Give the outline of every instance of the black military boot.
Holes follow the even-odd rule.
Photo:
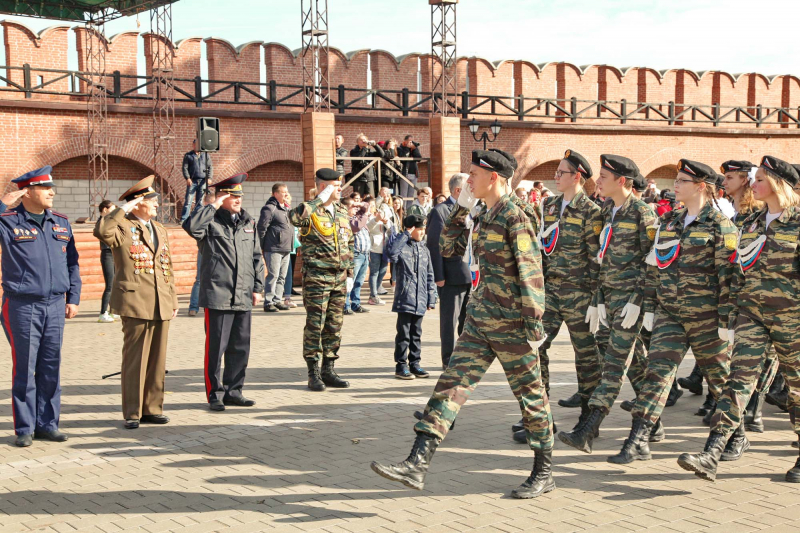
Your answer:
[[[782,373],[778,372],[776,375],[765,397],[765,402],[771,405],[779,406],[775,398],[778,395],[783,391],[785,384],[785,379]]]
[[[376,461],[371,464],[372,470],[387,479],[401,483],[410,488],[417,490],[422,490],[427,472],[433,455],[441,441],[433,436],[421,433],[417,433],[412,449],[407,459],[403,462],[391,465],[385,465]]]
[[[633,400],[625,400],[620,403],[620,408],[628,412],[631,412],[635,405],[635,399]]]
[[[566,399],[562,399],[558,400],[558,405],[563,407],[570,408],[575,408],[580,407],[581,403],[581,397],[577,391],[573,395]]]
[[[787,472],[785,478],[786,481],[792,483],[800,483],[800,457],[798,457],[794,467]],[[800,440],[795,444],[800,448]]]
[[[735,461],[740,459],[745,451],[747,451],[750,447],[750,443],[746,436],[743,422],[730,437],[723,452],[720,457],[720,461]]]
[[[666,436],[664,427],[660,418],[659,418],[655,424],[652,427],[649,437],[649,442],[660,442],[664,440]]]
[[[699,478],[709,481],[714,481],[716,477],[718,463],[726,443],[724,435],[716,432],[711,432],[708,438],[703,452],[696,454],[691,454],[685,453],[680,455],[678,459],[678,464],[685,470],[694,472]]]
[[[713,406],[713,408],[704,416],[702,420],[703,424],[710,427],[711,423],[711,420],[714,415],[716,411],[717,405],[716,401],[714,401]]]
[[[706,395],[705,399],[703,403],[700,408],[696,411],[695,416],[703,416],[707,415],[709,411],[714,411],[716,403],[713,396],[710,390]]]
[[[779,408],[784,412],[788,412],[788,407],[789,391],[788,386],[784,386],[780,391],[774,394],[771,392],[767,394],[765,398],[767,402]]]
[[[632,421],[632,427],[628,437],[625,441],[620,452],[616,455],[607,458],[607,462],[617,464],[628,464],[638,460],[649,460],[652,458],[648,443],[654,425],[643,418],[634,417]]]
[[[324,391],[326,387],[320,376],[320,371],[316,361],[310,359],[306,359],[308,370],[308,388],[313,391],[319,392]]]
[[[515,433],[519,431],[524,430],[524,418],[521,418],[518,423],[512,424],[512,433]]]
[[[537,497],[544,493],[552,491],[556,488],[552,475],[552,448],[550,449],[538,451],[534,450],[534,464],[530,476],[518,487],[511,492],[512,497],[520,499],[529,499]]]
[[[594,435],[598,433],[599,427],[606,415],[599,409],[593,408],[583,422],[578,424],[572,432],[559,432],[558,436],[561,441],[566,444],[585,453],[592,453],[592,447]]]
[[[678,378],[677,381],[681,388],[688,390],[695,395],[701,395],[703,391],[703,375],[698,364],[695,364],[694,368],[689,376],[685,378]]]
[[[668,407],[674,406],[679,398],[683,395],[683,391],[677,385],[676,381],[673,381],[665,406]]]
[[[326,386],[336,388],[347,388],[350,386],[349,382],[342,379],[338,376],[334,369],[334,359],[327,358],[323,360],[320,377],[322,381]]]
[[[581,424],[585,422],[589,415],[591,410],[588,404],[588,400],[581,400],[581,412],[577,424],[573,427],[572,432],[576,431]],[[598,439],[599,435],[599,427],[593,436],[593,437]]]
[[[752,432],[763,433],[764,429],[762,414],[763,405],[765,400],[765,393],[763,392],[754,391],[748,404],[746,413],[743,420],[746,431]]]

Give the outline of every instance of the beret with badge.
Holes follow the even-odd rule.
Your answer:
[[[322,181],[335,181],[340,180],[343,173],[340,171],[328,168],[322,168],[317,170],[315,174],[316,179]]]
[[[417,228],[423,228],[426,224],[426,219],[422,215],[416,214],[412,214],[404,217],[403,223],[406,228],[412,227]]]
[[[761,161],[760,167],[781,179],[793,187],[797,186],[797,185],[800,180],[800,175],[796,169],[790,164],[773,156],[765,155]]]
[[[704,182],[710,185],[716,186],[717,182],[717,174],[710,166],[698,162],[686,159],[681,159],[677,165],[677,170],[691,177],[697,181]]]
[[[590,179],[593,175],[591,167],[586,159],[580,154],[574,151],[568,149],[565,152],[563,159],[567,161],[581,174],[584,179]]]
[[[496,150],[492,151],[482,150],[474,150],[472,153],[472,164],[479,167],[498,174],[500,176],[507,179],[512,177],[514,173],[514,166],[511,161],[501,154]]]
[[[723,163],[720,167],[720,171],[724,174],[728,172],[749,172],[755,165],[749,161],[741,160],[728,160]]]
[[[601,162],[601,167],[620,177],[623,177],[629,179],[635,179],[636,176],[640,174],[639,168],[631,159],[621,156],[609,154],[603,154],[600,156]]]
[[[248,177],[248,173],[241,173],[225,179],[213,185],[216,190],[217,194],[228,194],[231,196],[243,196],[242,184]]]

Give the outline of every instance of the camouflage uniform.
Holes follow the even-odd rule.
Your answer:
[[[735,247],[736,231],[732,222],[708,202],[700,211],[696,219],[684,228],[687,211],[682,209],[666,213],[662,218],[658,235],[659,242],[674,240],[681,242],[672,263],[661,268],[652,263],[649,267],[644,312],[655,312],[646,376],[631,415],[655,423],[661,415],[679,365],[690,347],[708,381],[710,393],[717,399],[728,374],[727,341],[719,339],[718,328],[727,328],[731,305],[729,300],[731,279],[733,270],[730,257]]]
[[[632,359],[626,374],[634,392],[638,395],[642,387],[642,384],[646,377],[648,361],[648,354],[650,347],[652,333],[644,328],[642,328],[635,343]]]
[[[763,249],[745,273],[741,267],[735,267],[731,297],[734,303],[730,323],[735,329],[735,339],[728,380],[717,403],[717,410],[712,419],[712,431],[728,436],[738,427],[761,368],[765,353],[771,343],[777,353],[789,391],[789,411],[795,433],[800,435],[800,338],[797,333],[800,328],[800,313],[796,310],[800,294],[800,207],[789,207],[766,228],[765,209],[754,214],[744,222],[738,245],[739,250],[744,250],[761,236],[766,237]]]
[[[600,267],[599,286],[592,305],[605,304],[609,327],[600,328],[595,336],[598,349],[603,359],[602,377],[589,402],[589,407],[601,410],[606,416],[618,396],[635,341],[641,328],[643,312],[644,289],[647,271],[645,259],[650,250],[654,236],[652,227],[655,217],[647,205],[630,194],[612,219],[613,200],[607,200],[602,209],[603,226],[610,225],[612,230],[611,238]],[[627,302],[640,307],[640,313],[635,326],[625,330],[621,325],[624,318],[620,316]]]
[[[340,203],[334,203],[334,216],[325,208],[321,199],[317,198],[294,208],[290,214],[290,222],[299,228],[300,252],[302,256],[303,302],[307,315],[303,339],[303,357],[309,360],[337,359],[341,340],[341,332],[346,294],[346,278],[352,277],[354,250],[354,240],[347,211]]]
[[[490,211],[483,207],[476,219],[471,233],[467,223],[468,210],[458,205],[452,212],[440,238],[441,253],[446,257],[459,257],[464,255],[471,234],[475,260],[479,262],[480,280],[470,300],[464,331],[458,340],[448,367],[440,377],[425,410],[425,416],[415,425],[415,431],[441,439],[445,437],[460,409],[494,360],[499,359],[514,394],[520,404],[530,447],[535,450],[549,450],[553,446],[552,417],[541,379],[537,353],[528,345],[528,340],[540,340],[544,334],[541,321],[544,310],[544,289],[538,245],[531,221],[507,193]]]
[[[543,199],[543,228],[549,228],[558,220],[558,228],[542,239],[543,251],[549,239],[554,239],[554,232],[559,231],[549,254],[543,252],[543,266],[545,275],[546,301],[543,323],[547,338],[539,350],[541,370],[545,387],[549,395],[549,359],[547,353],[563,322],[566,322],[574,351],[579,393],[582,399],[588,400],[600,381],[600,365],[594,337],[585,320],[586,313],[597,287],[599,268],[597,261],[599,246],[598,237],[602,228],[601,209],[581,190],[561,212],[563,194]]]

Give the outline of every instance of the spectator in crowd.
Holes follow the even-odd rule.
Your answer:
[[[354,176],[366,168],[366,170],[358,176],[352,184],[353,190],[360,193],[363,196],[367,194],[375,196],[375,184],[377,180],[376,173],[376,165],[370,165],[373,161],[363,160],[353,160],[351,163],[352,172]],[[384,158],[384,150],[374,140],[369,140],[365,134],[362,133],[357,136],[357,146],[350,151],[350,157],[357,157]]]
[[[360,193],[354,192],[350,194],[350,198],[354,203],[358,204],[362,203],[362,198]]]
[[[356,313],[366,313],[370,311],[361,305],[361,289],[368,270],[369,264],[371,245],[370,233],[366,226],[371,216],[369,203],[354,202],[351,198],[344,198],[341,203],[347,207],[350,220],[350,226],[354,236],[353,288],[347,293],[344,314],[349,315]]]
[[[429,373],[421,367],[421,344],[422,322],[425,312],[435,307],[436,299],[436,287],[434,281],[434,274],[429,251],[422,241],[425,234],[425,218],[419,215],[408,215],[403,223],[407,229],[390,244],[388,250],[389,260],[397,265],[398,290],[391,309],[398,314],[394,357],[396,365],[395,378],[406,380],[429,377]]]
[[[539,189],[533,188],[532,189],[529,198],[529,203],[533,205],[534,206],[539,207],[541,199],[541,193]]]
[[[288,189],[284,183],[275,183],[272,188],[272,195],[262,208],[257,227],[264,256],[267,275],[264,285],[265,296],[264,297],[264,312],[276,312],[280,310],[289,310],[288,306],[283,302],[284,286],[290,263],[290,256],[294,240],[294,227],[289,220],[289,211],[286,207],[285,198]]]
[[[433,207],[435,207],[440,204],[445,202],[447,200],[447,196],[445,196],[445,195],[440,193],[436,196],[434,200]]]
[[[450,197],[444,203],[437,206],[431,211],[427,226],[427,246],[429,251],[440,303],[440,330],[442,367],[446,368],[455,347],[456,339],[462,334],[472,281],[471,272],[469,266],[471,251],[468,245],[462,257],[443,258],[440,252],[439,245],[440,236],[452,211],[455,207],[464,185],[469,176],[460,173],[452,176],[449,182]]]
[[[668,188],[660,192],[660,199],[657,203],[656,210],[658,217],[664,216],[664,214],[673,210],[673,203],[675,199],[675,195]]]
[[[192,317],[197,315],[199,311],[199,297],[201,281],[201,256],[198,250],[197,260],[196,277],[191,292],[188,312],[188,316]],[[202,202],[203,206],[213,204],[216,200],[215,188],[207,188]]]
[[[417,214],[423,216],[423,218],[427,218],[427,216],[430,212],[432,208],[432,190],[428,187],[423,187],[417,191],[417,197],[412,205],[408,208],[407,215]]]
[[[397,189],[397,181],[401,179],[393,169],[398,172],[402,172],[402,163],[397,160],[397,141],[394,139],[390,139],[384,142],[384,149],[385,153],[381,165],[381,187],[385,187],[389,189],[390,193]]]
[[[335,150],[337,159],[336,160],[336,170],[340,171],[343,175],[345,172],[345,159],[340,159],[348,156],[348,152],[346,148],[343,147],[344,141],[343,135],[339,134],[335,136]]]
[[[385,290],[382,285],[388,266],[388,260],[384,252],[388,234],[393,227],[394,212],[388,203],[381,201],[372,208],[373,216],[366,224],[369,231],[371,240],[369,274],[370,297],[368,301],[369,305],[386,305],[380,297]],[[373,201],[370,197],[369,201]]]
[[[405,217],[404,202],[402,197],[396,195],[392,197],[392,206],[394,214],[394,220],[399,221],[398,227],[396,229],[397,233],[404,230],[402,223]],[[394,264],[390,262],[390,284],[394,289],[396,282],[394,268]]]
[[[204,192],[208,188],[208,184],[213,178],[213,169],[212,162],[209,152],[200,152],[196,139],[192,143],[192,149],[184,155],[182,167],[183,176],[186,182],[186,194],[181,219],[182,222],[188,218],[192,210],[192,198],[194,195],[195,201],[195,208],[200,207]]]
[[[404,199],[406,208],[412,202],[405,199],[412,198],[412,191],[416,189],[416,185],[418,180],[418,165],[417,161],[402,161],[403,167],[402,174],[412,183],[410,184],[404,180],[398,180],[398,186],[397,195]],[[402,144],[398,149],[398,156],[402,158],[416,158],[418,159],[422,157],[419,148],[420,144],[414,141],[412,135],[406,135]]]
[[[657,197],[660,197],[661,192],[662,191],[657,188],[656,181],[654,178],[649,178],[647,179],[648,189],[653,189],[653,195]]]
[[[537,190],[541,193],[543,191],[544,187],[544,185],[542,181],[534,181],[533,188]]]
[[[284,286],[284,304],[290,308],[296,308],[297,304],[292,301],[291,296],[301,294],[293,289],[293,279],[297,254],[297,250],[300,246],[299,237],[299,228],[293,227],[294,233],[292,247],[290,254],[290,263]],[[284,198],[284,204],[287,210],[291,211],[291,194],[287,191]]]
[[[528,202],[529,200],[529,196],[527,190],[523,187],[518,187],[514,192],[517,197],[524,202]]]
[[[546,187],[545,186],[542,190],[542,199],[552,196],[553,196],[553,194],[551,190]]]
[[[111,249],[108,245],[101,241],[100,244],[101,253],[100,260],[105,286],[101,301],[101,308],[98,322],[103,323],[110,323],[119,319],[119,315],[115,315],[111,310],[109,305],[114,276],[114,270],[113,253]],[[103,200],[98,206],[100,218],[106,215],[116,206],[110,200]]]

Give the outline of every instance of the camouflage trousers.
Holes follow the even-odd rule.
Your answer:
[[[608,327],[602,326],[595,335],[598,349],[603,360],[601,381],[589,400],[589,407],[599,409],[608,414],[619,394],[629,363],[632,351],[642,325],[643,313],[638,318],[636,324],[629,329],[624,329],[621,324],[624,319],[620,314],[630,298],[631,292],[606,289],[604,293]]]
[[[781,314],[762,315],[760,310],[748,310],[752,313],[740,313],[735,324],[735,337],[729,377],[717,404],[717,410],[712,418],[711,425],[713,431],[729,435],[738,427],[755,385],[770,343],[773,345],[789,388],[789,412],[795,434],[800,435],[800,338],[798,334],[800,327],[800,317],[797,312],[788,312]]]
[[[414,426],[415,431],[444,439],[461,408],[495,359],[499,359],[509,384],[521,408],[529,446],[536,451],[553,447],[552,417],[548,400],[542,383],[537,353],[530,348],[524,336],[510,335],[506,332],[491,332],[487,326],[478,326],[472,318],[468,317],[462,334],[459,338],[446,370],[441,375],[425,409],[425,417]]]
[[[651,332],[642,328],[636,341],[631,362],[629,366],[626,374],[631,385],[637,395],[641,389],[642,383],[646,379],[646,375],[648,360],[648,355],[651,339]]]
[[[307,315],[303,338],[303,358],[319,361],[323,358],[328,359],[338,359],[338,352],[341,341],[341,332],[343,321],[343,314],[346,297],[346,271],[338,271],[303,269],[303,302]]]
[[[765,393],[769,391],[769,389],[777,374],[780,366],[777,354],[773,346],[770,344],[766,354],[762,361],[760,374],[756,383],[755,390],[759,393]]]
[[[545,388],[549,395],[550,384],[549,373],[549,359],[547,352],[560,329],[562,322],[566,322],[574,352],[579,394],[585,401],[590,398],[600,379],[600,363],[594,337],[585,321],[586,312],[591,301],[591,292],[587,289],[578,288],[573,285],[565,286],[561,279],[546,280],[546,299],[543,325],[547,338],[539,350],[541,373]]]
[[[713,305],[699,305],[690,309],[676,304],[675,309],[667,310],[660,304],[656,308],[653,330],[647,364],[647,371],[631,415],[655,423],[662,413],[678,368],[690,347],[703,373],[707,379],[710,391],[715,398],[719,398],[729,371],[727,343],[719,338],[717,330],[718,320],[717,307]]]

